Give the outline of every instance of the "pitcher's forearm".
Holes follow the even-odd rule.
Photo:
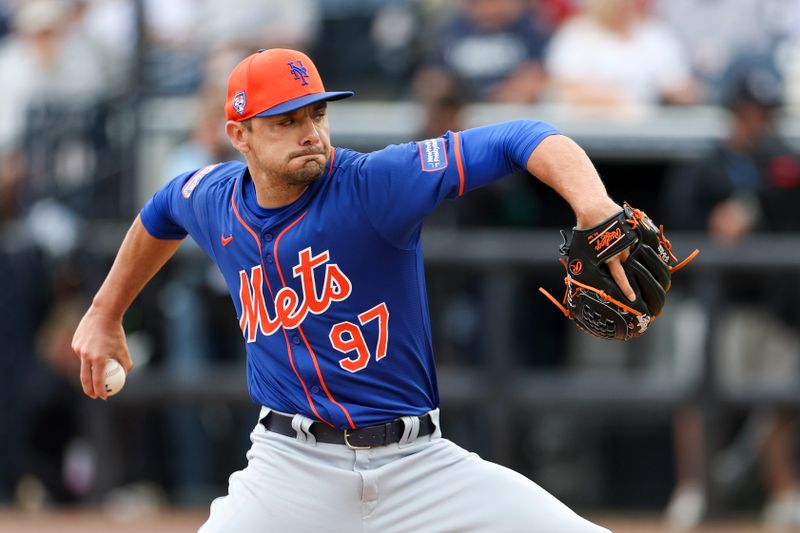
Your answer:
[[[566,200],[575,213],[577,220],[577,227],[590,227],[602,221],[621,209],[608,196],[606,189],[592,163],[581,147],[564,135],[552,135],[543,140],[534,151],[527,163],[527,170],[553,189]]]
[[[121,320],[125,312],[142,289],[147,283],[176,252],[183,240],[162,240],[151,236],[137,216],[124,239],[109,273],[94,298],[92,304],[94,311],[99,312],[109,318]]]

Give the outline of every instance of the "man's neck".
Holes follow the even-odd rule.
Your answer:
[[[268,175],[255,175],[250,168],[250,173],[256,192],[256,199],[259,206],[266,209],[270,209],[279,208],[290,204],[299,198],[307,189],[310,184],[295,185],[286,183],[278,179]]]

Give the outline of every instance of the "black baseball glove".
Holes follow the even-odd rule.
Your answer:
[[[564,241],[560,248],[561,260],[567,271],[565,279],[566,293],[561,304],[543,288],[539,290],[546,296],[583,330],[598,338],[624,340],[641,336],[647,329],[651,321],[661,313],[671,284],[671,275],[694,258],[699,252],[695,251],[682,262],[671,253],[671,245],[664,235],[662,226],[657,228],[647,215],[625,203],[622,211],[594,227],[583,230],[573,229],[569,236],[565,230],[561,231]],[[630,247],[630,255],[622,266],[637,297],[632,303],[624,295],[612,276],[606,262]]]

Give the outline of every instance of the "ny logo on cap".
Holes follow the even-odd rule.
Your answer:
[[[308,76],[307,68],[302,64],[302,60],[296,60],[299,66],[292,62],[287,63],[291,68],[291,73],[294,74],[294,80],[302,80],[301,85],[309,85],[307,80]]]

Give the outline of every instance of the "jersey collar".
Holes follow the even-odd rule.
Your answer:
[[[305,192],[295,201],[283,207],[271,209],[264,208],[258,205],[256,199],[254,185],[247,165],[236,179],[234,197],[238,210],[248,223],[264,228],[278,225],[305,208],[316,193],[335,171],[337,167],[335,166],[336,150],[332,146],[331,155],[327,163],[326,169],[322,176],[309,186]]]

